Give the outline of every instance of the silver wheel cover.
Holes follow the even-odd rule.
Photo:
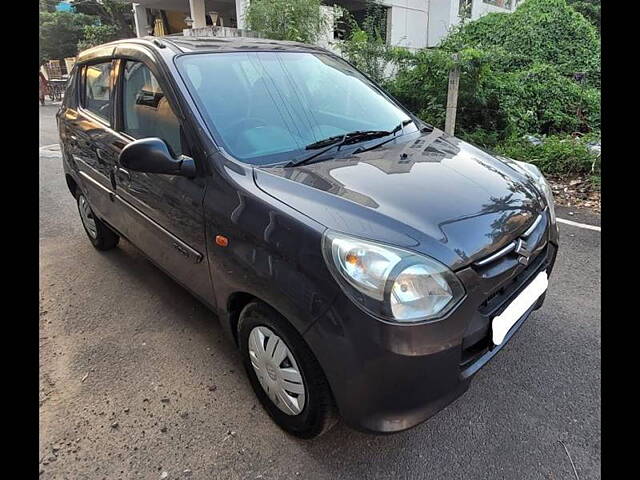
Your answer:
[[[249,335],[248,342],[250,360],[257,377],[264,391],[275,405],[287,415],[297,415],[301,413],[305,405],[306,393],[303,380],[297,362],[283,340],[267,327],[263,326],[253,327]]]
[[[89,234],[93,239],[97,239],[97,229],[94,216],[92,211],[84,195],[80,195],[78,203],[79,210],[82,222]]]

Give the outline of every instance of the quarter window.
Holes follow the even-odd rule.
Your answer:
[[[173,112],[155,76],[143,63],[127,61],[123,73],[123,131],[133,138],[138,139],[152,137],[158,137],[165,141],[176,156],[181,155],[183,151],[181,143],[180,124],[178,119]]]
[[[84,72],[84,107],[99,117],[109,122],[111,117],[111,82],[112,62],[90,65],[86,66]]]

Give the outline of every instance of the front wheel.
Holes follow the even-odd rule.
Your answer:
[[[241,312],[238,327],[240,347],[244,365],[255,393],[265,409],[276,423],[287,432],[301,438],[313,438],[325,433],[336,423],[337,415],[331,391],[322,369],[301,336],[284,318],[271,308],[261,302],[254,302],[247,305]]]
[[[98,218],[94,214],[84,193],[78,191],[77,196],[77,203],[79,212],[83,226],[88,237],[94,247],[99,250],[108,250],[113,248],[119,243],[119,236],[108,227]]]

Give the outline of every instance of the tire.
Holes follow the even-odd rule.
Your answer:
[[[323,371],[309,348],[300,335],[289,323],[286,319],[264,303],[252,302],[241,311],[238,326],[238,335],[243,363],[253,389],[264,408],[274,421],[285,431],[297,437],[307,439],[317,437],[328,431],[337,421],[337,412],[331,391]],[[252,363],[252,357],[258,366],[265,366],[255,354],[261,347],[254,341],[264,334],[276,334],[278,344],[274,345],[275,356],[282,355],[282,348],[288,350],[287,356],[278,364],[277,368],[273,368],[274,363],[261,370],[264,383],[276,387],[271,389],[271,395],[267,393]],[[291,382],[285,384],[282,375],[286,370],[289,379],[296,381],[293,377],[296,369],[300,374],[303,393],[292,393],[298,397],[291,403],[279,401],[280,407],[272,400],[272,396],[277,396],[274,392],[285,393],[278,389],[277,385],[296,386]],[[265,335],[262,352],[269,350],[269,337]],[[305,400],[300,401],[302,394]]]
[[[119,241],[119,236],[108,227],[94,214],[84,194],[78,189],[76,197],[78,209],[83,226],[88,237],[93,246],[97,249],[103,251],[109,250],[115,247]]]

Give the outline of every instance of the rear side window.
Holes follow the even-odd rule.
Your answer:
[[[86,66],[84,69],[84,97],[83,107],[108,122],[110,122],[112,105],[111,84],[112,62],[106,62]]]
[[[127,61],[123,73],[123,131],[135,139],[151,137],[158,137],[165,141],[170,148],[175,156],[183,154],[181,139],[180,122],[172,110],[166,97],[153,73],[143,63],[132,61]]]

